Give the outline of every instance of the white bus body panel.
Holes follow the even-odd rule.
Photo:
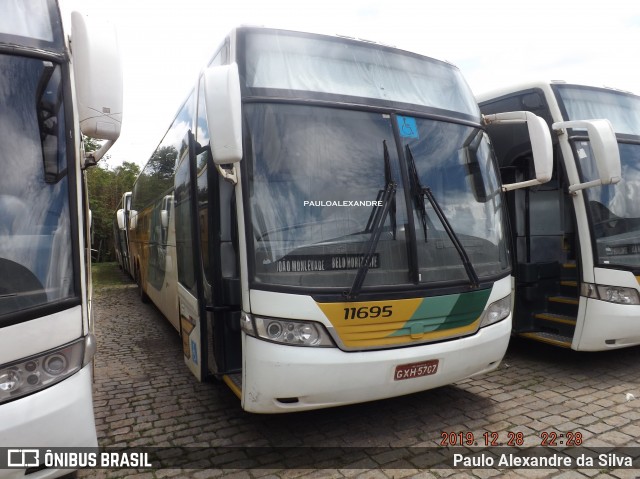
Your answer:
[[[632,305],[618,304],[591,298],[581,297],[581,311],[583,301],[585,304],[581,331],[576,331],[576,338],[574,342],[573,349],[584,351],[596,351],[621,348],[640,344],[640,305]],[[594,268],[594,274],[596,284],[618,286],[632,288],[640,291],[638,280],[631,272],[602,268]]]
[[[15,361],[59,347],[83,336],[83,322],[81,305],[74,308],[3,328],[0,331],[0,365],[6,364]],[[4,406],[4,405],[0,405],[0,412]],[[0,423],[0,431],[2,431],[2,423]]]
[[[145,291],[148,296],[177,331],[180,331],[178,283],[177,262],[175,239],[175,210],[171,204],[169,215],[167,242],[164,252],[164,268],[165,276],[161,290],[156,289],[147,281],[145,285]],[[151,246],[147,244],[142,248],[148,248]]]
[[[92,366],[88,365],[74,375],[55,385],[33,394],[0,406],[0,447],[98,447],[94,418],[92,395]],[[58,477],[70,472],[67,470],[46,469],[27,476],[31,478],[43,478]],[[0,477],[24,477],[24,470],[15,469],[0,472]]]

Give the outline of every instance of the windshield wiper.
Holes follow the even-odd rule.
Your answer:
[[[406,145],[405,151],[408,165],[411,193],[417,208],[420,214],[425,236],[425,243],[427,240],[427,215],[424,200],[425,196],[429,201],[445,230],[457,251],[461,259],[472,286],[473,288],[478,287],[479,281],[477,274],[472,264],[464,247],[457,236],[445,214],[429,187],[422,186],[417,170],[413,155],[409,145]]]
[[[380,189],[376,198],[376,203],[379,204],[382,200],[386,190],[386,186],[393,181],[392,177],[389,152],[386,140],[383,140],[384,163],[385,183],[385,189]],[[391,220],[391,225],[393,233],[393,239],[396,239],[396,232],[397,228],[396,219],[396,207],[395,194],[391,200],[390,210]],[[378,210],[374,208],[371,213],[364,231],[366,233],[372,233],[375,216]]]
[[[407,159],[409,176],[410,192],[412,198],[416,209],[420,214],[421,221],[423,229],[425,242],[427,242],[428,237],[427,232],[428,229],[427,224],[427,215],[424,200],[424,189],[421,184],[411,149],[409,145],[406,145],[405,150]]]
[[[370,264],[373,257],[382,232],[383,226],[390,211],[392,212],[392,220],[393,238],[395,239],[396,230],[395,205],[395,196],[397,185],[392,179],[389,155],[386,143],[386,141],[383,141],[385,169],[385,188],[379,192],[376,205],[370,217],[365,231],[372,233],[366,246],[366,251],[353,283],[349,291],[344,292],[344,296],[350,300],[355,299],[359,294],[369,269]]]

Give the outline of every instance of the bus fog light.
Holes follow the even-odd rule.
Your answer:
[[[293,320],[287,320],[254,316],[256,336],[270,341],[288,345],[301,346],[326,347],[333,347],[333,343],[323,325],[317,322]]]
[[[480,327],[484,327],[498,322],[508,317],[511,312],[511,294],[501,299],[490,304],[483,313],[481,318]]]

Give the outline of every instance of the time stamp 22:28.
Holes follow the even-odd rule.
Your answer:
[[[521,432],[514,432],[508,431],[502,435],[497,432],[484,432],[481,436],[477,436],[472,432],[446,432],[442,431],[439,446],[445,447],[458,446],[482,446],[486,447],[507,446],[512,447],[523,446],[525,442],[525,435]],[[539,435],[539,442],[536,444],[528,444],[529,446],[564,447],[578,446],[582,445],[583,439],[582,433],[572,431],[560,433],[542,431]]]

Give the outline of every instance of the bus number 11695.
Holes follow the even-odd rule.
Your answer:
[[[384,318],[392,316],[392,305],[387,305],[385,306],[365,306],[356,308],[354,307],[344,308],[344,319],[346,320],[353,319]]]

